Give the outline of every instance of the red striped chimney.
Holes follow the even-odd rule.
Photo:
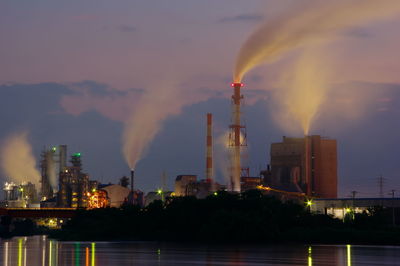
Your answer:
[[[206,152],[206,180],[210,182],[213,178],[213,169],[212,150],[212,115],[211,113],[207,113],[207,127]]]

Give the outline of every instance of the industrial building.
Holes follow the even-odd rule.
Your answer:
[[[89,178],[88,174],[82,172],[81,153],[76,153],[71,156],[71,160],[72,166],[65,166],[62,172],[60,172],[59,179],[58,204],[59,207],[83,208],[87,207],[87,193],[93,189],[96,189],[96,187],[89,187],[95,185],[95,183],[89,182]]]
[[[269,169],[263,173],[264,177],[264,185],[272,188],[279,189],[284,191],[302,193],[309,197],[326,198],[337,198],[337,144],[336,140],[324,138],[318,135],[314,135],[301,138],[293,138],[283,137],[283,142],[271,144],[270,154],[271,160]]]
[[[157,200],[163,201],[163,202],[176,195],[175,194],[173,191],[165,191],[159,190],[157,191],[152,191],[147,193],[144,199],[144,206],[147,206],[153,202]]]
[[[262,178],[260,177],[254,177],[242,176],[241,179],[241,192],[251,190],[258,189],[259,186],[262,185]]]
[[[35,185],[30,182],[23,182],[18,185],[12,182],[6,182],[3,188],[4,197],[4,201],[1,203],[2,207],[24,208],[27,207],[36,207],[39,202]]]
[[[57,181],[61,173],[64,172],[67,166],[67,145],[60,145],[58,146],[54,146],[49,149],[44,149],[41,155],[42,159],[41,160],[41,199],[44,201],[53,197],[54,193],[57,189]]]
[[[177,175],[175,182],[175,187],[174,196],[195,196],[198,198],[204,198],[214,192],[222,189],[226,189],[225,187],[213,181],[213,179],[197,180],[197,175]]]
[[[310,211],[322,214],[327,214],[337,218],[342,219],[349,213],[361,213],[375,207],[400,209],[400,198],[337,198],[332,199],[314,199],[310,205]]]

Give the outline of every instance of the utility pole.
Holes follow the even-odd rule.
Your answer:
[[[392,196],[392,222],[393,226],[396,226],[395,215],[395,208],[394,204],[395,190],[391,190],[391,193],[390,193]]]
[[[358,192],[356,191],[351,191],[352,200],[352,204],[353,212],[354,212],[355,199],[356,195]]]
[[[351,191],[353,201],[355,199],[356,195],[358,192],[356,191]]]
[[[383,198],[384,196],[383,189],[384,181],[384,177],[381,175],[378,180],[379,186],[379,194],[380,198]]]

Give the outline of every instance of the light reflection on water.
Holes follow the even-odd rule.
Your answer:
[[[256,265],[348,265],[397,265],[400,260],[400,247],[390,246],[363,246],[341,245],[280,245],[276,246],[246,245],[237,246],[231,245],[204,245],[169,243],[145,242],[61,242],[49,239],[45,236],[34,236],[32,237],[16,237],[12,239],[0,241],[1,261],[3,266],[41,266],[72,265],[76,266],[125,265]]]

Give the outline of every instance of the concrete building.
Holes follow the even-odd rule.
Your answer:
[[[283,141],[279,143],[274,143],[271,145],[270,156],[271,154],[270,175],[265,175],[265,182],[267,186],[287,191],[304,193],[310,197],[337,198],[337,145],[336,140],[323,138],[319,134],[302,138],[293,138],[283,137]]]

